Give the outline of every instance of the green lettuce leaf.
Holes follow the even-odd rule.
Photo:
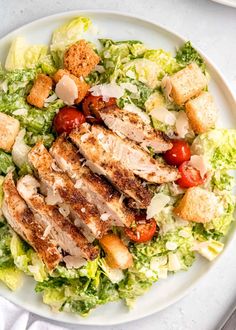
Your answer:
[[[160,67],[161,67],[163,71],[162,75],[163,77],[165,73],[171,75],[181,69],[181,67],[177,62],[175,58],[170,54],[172,53],[167,52],[162,49],[153,50],[149,49],[151,50],[147,50],[144,54],[144,58],[145,58],[155,63]]]
[[[54,62],[57,67],[61,67],[63,62],[63,58],[65,51],[68,47],[70,45],[81,39],[82,36],[84,32],[85,32],[91,27],[92,23],[90,19],[86,17],[77,17],[61,26],[53,32],[52,38],[52,42],[50,47],[51,53],[53,57]]]
[[[8,225],[3,222],[0,222],[0,280],[12,290],[14,291],[21,287],[23,278],[22,276],[22,272],[16,268],[13,257],[12,256],[10,246],[12,237],[12,233]]]
[[[18,69],[30,68],[35,66],[39,63],[41,58],[45,56],[47,53],[48,47],[44,45],[29,45],[25,39],[24,37],[16,37],[13,41],[6,59],[5,66],[6,70],[11,71]]]
[[[30,248],[28,244],[19,238],[19,236],[14,233],[11,239],[10,247],[12,256],[13,256],[15,265],[16,265],[18,269],[29,275],[34,277],[35,281],[41,282],[45,280],[48,276],[46,268],[44,264],[38,256],[36,252],[31,248]]]
[[[176,61],[180,66],[184,67],[193,62],[197,63],[204,73],[206,72],[206,66],[204,61],[200,54],[193,48],[190,41],[188,41],[179,48],[177,52],[175,57]]]
[[[14,164],[12,158],[13,157],[9,154],[0,149],[0,174],[7,174],[9,170],[14,169]]]
[[[194,141],[192,145],[192,149],[195,154],[201,154],[208,158],[208,159],[211,164],[213,169],[218,170],[227,170],[236,169],[236,129],[216,129],[206,133],[202,134],[197,137]]]

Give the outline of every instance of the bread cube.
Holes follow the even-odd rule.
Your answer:
[[[0,149],[2,149],[7,152],[10,152],[15,141],[17,135],[18,135],[20,128],[20,124],[18,120],[12,117],[0,112]]]
[[[181,105],[191,98],[197,95],[205,88],[207,84],[207,80],[205,76],[199,67],[196,63],[192,63],[185,68],[179,71],[170,77],[172,88],[170,95],[172,97],[176,104]]]
[[[99,56],[95,53],[91,46],[84,40],[80,40],[79,42],[72,45],[69,48],[66,52],[64,56],[64,68],[68,70],[69,72],[77,77],[81,76],[86,77],[95,67],[99,62],[100,60]]]
[[[44,107],[44,103],[50,92],[52,88],[52,79],[48,76],[44,74],[39,74],[36,79],[32,88],[31,89],[30,93],[27,97],[27,102],[32,105],[39,108],[43,108]]]
[[[90,87],[84,80],[83,77],[81,77],[79,78],[72,74],[68,71],[66,70],[60,69],[54,74],[53,78],[56,83],[58,83],[61,78],[65,75],[67,75],[72,79],[73,79],[78,89],[78,96],[76,100],[75,99],[75,104],[77,104],[81,102],[86,95]]]
[[[190,124],[194,131],[194,132],[198,134],[206,132],[211,129],[215,127],[216,122],[217,118],[217,111],[212,95],[208,92],[201,92],[200,95],[195,98],[188,101],[185,106],[186,108],[186,113],[188,117]]]
[[[206,190],[199,187],[192,187],[187,190],[184,196],[178,205],[174,210],[174,214],[185,220],[200,223],[206,223],[214,219],[214,217],[217,217],[218,209],[218,200],[214,193]]]
[[[126,269],[132,266],[133,262],[133,259],[131,254],[128,249],[116,234],[106,234],[100,239],[100,243],[106,254],[106,260],[108,265],[112,268]]]

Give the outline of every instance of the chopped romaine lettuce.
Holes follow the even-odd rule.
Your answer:
[[[12,169],[14,169],[14,164],[12,158],[13,157],[9,154],[0,149],[0,174],[6,174]]]
[[[225,170],[236,169],[236,129],[216,129],[209,132],[199,135],[194,141],[192,145],[192,149],[195,154],[201,154],[208,158],[213,168],[217,170]]]
[[[38,65],[40,61],[40,59],[46,55],[48,50],[48,47],[44,45],[29,45],[24,37],[16,37],[13,41],[10,48],[5,64],[5,69],[9,71],[13,71],[17,69],[19,69],[30,68]]]
[[[74,19],[73,19],[61,26],[53,32],[52,38],[52,42],[50,47],[51,53],[53,57],[54,62],[57,67],[62,67],[64,53],[68,46],[74,43],[79,40],[92,24],[91,20],[89,18],[85,17],[78,17]]]
[[[205,74],[206,68],[206,66],[203,59],[199,53],[193,48],[190,41],[189,41],[179,48],[177,52],[175,57],[177,62],[180,66],[184,67],[193,62],[197,63],[198,65],[202,70]]]
[[[156,63],[159,67],[161,67],[163,71],[162,75],[163,77],[165,73],[171,75],[181,69],[181,67],[177,62],[175,58],[170,54],[172,53],[167,52],[162,49],[152,50],[154,49],[148,49],[144,54],[144,58]]]
[[[14,259],[14,262],[18,269],[19,269],[28,275],[30,275],[34,277],[35,281],[41,282],[45,280],[48,276],[45,265],[44,264],[33,249],[28,246],[28,244],[23,241],[15,234],[13,234],[10,245],[11,253]]]
[[[12,256],[10,248],[10,245],[12,237],[12,232],[11,232],[9,227],[4,222],[0,222],[0,280],[6,284],[10,289],[14,291],[21,287],[22,283],[22,272],[15,266],[13,257]]]

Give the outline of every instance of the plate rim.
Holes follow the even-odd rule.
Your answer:
[[[232,0],[210,0],[218,4],[229,7],[234,8],[236,8],[236,2],[233,3]]]
[[[89,316],[85,319],[79,316],[77,320],[73,319],[64,321],[55,317],[59,315],[70,315],[70,313],[62,312],[53,316],[45,316],[45,312],[38,311],[36,307],[28,305],[29,306],[21,306],[19,302],[15,302],[13,297],[9,296],[1,292],[1,295],[8,300],[21,308],[41,317],[60,323],[68,324],[92,326],[109,326],[127,323],[147,317],[163,310],[171,306],[189,294],[196,286],[219,262],[229,249],[236,238],[236,227],[227,236],[227,245],[215,261],[211,262],[211,266],[205,271],[185,290],[177,296],[153,311],[147,312],[139,316],[123,321],[122,320],[113,322],[114,321],[104,323],[100,322],[99,323],[93,322],[89,323],[83,320],[88,320]],[[184,43],[189,40],[180,34],[175,32],[171,29],[161,24],[154,20],[142,17],[141,15],[131,14],[124,11],[118,11],[98,9],[91,9],[81,10],[77,10],[73,10],[61,12],[55,14],[44,16],[42,17],[24,24],[17,28],[12,30],[1,38],[0,39],[0,43],[4,43],[13,35],[17,34],[21,29],[28,28],[32,25],[53,19],[58,18],[66,19],[73,15],[77,16],[80,15],[97,15],[101,14],[118,16],[133,20],[135,19],[143,23],[152,25],[157,28],[177,38]],[[204,59],[209,67],[214,70],[218,77],[218,78],[223,84],[231,99],[230,102],[236,106],[236,96],[230,86],[230,84],[214,61],[209,58],[199,47],[195,47],[194,43],[192,43],[194,47]],[[219,0],[212,0],[214,1],[219,3]],[[76,316],[72,312],[71,315]]]

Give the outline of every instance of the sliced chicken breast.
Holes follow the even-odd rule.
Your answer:
[[[93,238],[99,238],[106,232],[110,225],[108,221],[103,221],[100,217],[100,215],[96,206],[88,202],[88,200],[81,194],[79,189],[76,189],[73,183],[68,176],[59,169],[55,163],[52,157],[42,143],[38,143],[35,147],[32,148],[28,156],[29,160],[37,171],[40,178],[47,189],[48,195],[50,197],[54,195],[59,198],[52,202],[47,199],[48,203],[51,203],[59,205],[63,203],[69,210],[70,215],[73,219],[75,224],[80,227],[86,237],[90,240]]]
[[[28,207],[23,199],[22,199],[17,190],[14,182],[12,173],[9,173],[5,179],[3,186],[4,197],[3,202],[2,209],[3,213],[9,224],[17,234],[27,241],[38,254],[49,270],[53,270],[59,263],[63,259],[57,248],[57,245],[50,234],[47,234],[47,224],[39,223],[32,212]]]
[[[78,131],[73,131],[70,135],[71,140],[74,142],[79,149],[82,155],[87,159],[86,164],[92,171],[100,175],[104,176],[112,183],[122,192],[128,196],[134,199],[141,208],[146,208],[150,203],[152,196],[151,192],[143,186],[141,181],[136,177],[132,171],[123,166],[121,162],[114,159],[111,152],[107,152],[107,149],[100,143],[99,139],[92,132],[92,127],[88,124],[83,124]]]
[[[51,155],[52,155],[61,169],[66,172],[86,199],[91,203],[95,204],[100,212],[100,216],[104,219],[108,218],[112,220],[112,224],[118,226],[130,226],[133,221],[135,221],[134,213],[132,212],[124,205],[121,194],[116,191],[109,183],[91,171],[88,167],[84,166],[82,162],[83,156],[79,154],[77,149],[63,136],[60,136],[53,144],[50,150]]]
[[[82,235],[78,228],[60,213],[57,207],[53,205],[48,205],[45,203],[45,199],[43,195],[39,194],[38,191],[40,184],[35,178],[30,175],[26,175],[19,180],[17,184],[17,189],[22,198],[24,199],[34,214],[38,221],[44,226],[48,226],[48,230],[50,234],[61,248],[70,254],[74,256],[78,256],[82,255],[84,258],[93,260],[97,257],[98,253],[98,249],[88,242],[86,238]]]
[[[97,143],[104,154],[104,158],[118,161],[128,170],[132,171],[136,175],[145,180],[151,183],[156,183],[160,184],[166,182],[171,182],[177,180],[179,176],[177,169],[171,166],[165,164],[151,157],[148,153],[143,150],[133,142],[131,141],[124,140],[109,130],[99,125],[88,126],[88,124],[83,124],[83,127],[87,127],[86,128],[87,133],[85,133],[81,136],[82,142],[88,138],[88,137],[92,137]],[[100,156],[100,150],[95,151],[98,159]]]
[[[162,132],[156,131],[152,128],[150,124],[145,124],[142,120],[138,115],[119,108],[116,106],[104,108],[99,111],[99,115],[104,122],[106,126],[118,135],[125,137],[138,143],[146,152],[150,148],[156,153],[164,152],[172,148],[172,145],[170,141]]]

